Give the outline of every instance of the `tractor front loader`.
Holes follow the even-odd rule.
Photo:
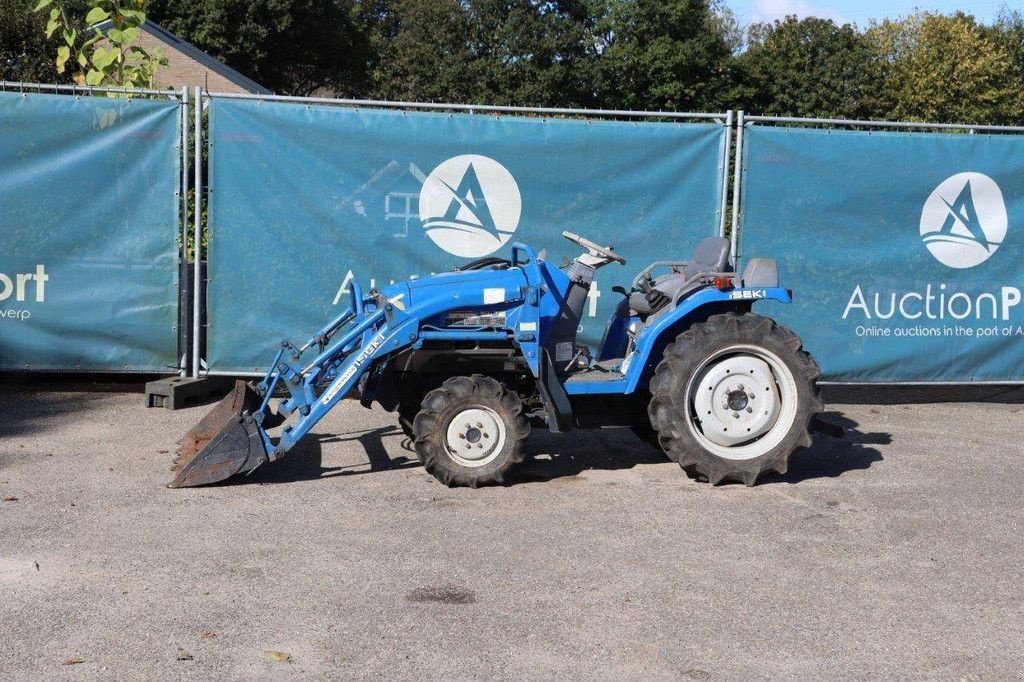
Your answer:
[[[624,297],[609,320],[597,354],[575,341],[582,313],[597,268],[626,261],[611,249],[566,231],[562,235],[585,249],[575,260],[557,268],[524,244],[512,244],[510,259],[485,258],[452,272],[396,284],[365,294],[353,283],[349,308],[299,347],[283,340],[264,379],[256,385],[239,384],[183,439],[172,487],[204,485],[248,472],[281,458],[344,398],[357,395],[366,408],[374,401],[397,414],[427,471],[446,484],[474,486],[500,482],[523,457],[524,442],[533,425],[559,432],[575,427],[628,426],[660,448],[693,477],[716,483],[734,479],[752,486],[764,471],[785,472],[792,452],[810,444],[809,425],[822,408],[816,385],[819,370],[794,333],[751,311],[755,301],[791,302],[791,293],[778,285],[775,261],[754,257],[740,275],[729,268],[729,241],[714,237],[701,242],[690,260],[654,262],[635,277],[630,288],[613,288]],[[272,405],[272,397],[285,391],[289,396]]]

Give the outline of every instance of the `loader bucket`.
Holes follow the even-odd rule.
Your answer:
[[[269,461],[259,427],[250,416],[261,406],[261,398],[255,390],[242,381],[237,381],[234,389],[188,432],[179,444],[178,455],[173,470],[178,473],[168,487],[174,488],[198,486],[225,480],[238,473],[246,473]]]

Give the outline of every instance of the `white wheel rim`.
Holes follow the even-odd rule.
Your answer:
[[[483,406],[477,406],[460,411],[450,420],[446,433],[446,449],[453,460],[462,466],[473,468],[484,466],[494,460],[503,449],[506,439],[506,428],[504,422],[494,410]]]
[[[731,460],[750,460],[764,455],[780,444],[792,426],[797,412],[798,391],[793,373],[777,355],[759,346],[751,345],[734,345],[716,352],[703,361],[688,383],[686,391],[686,423],[701,445],[714,455]]]

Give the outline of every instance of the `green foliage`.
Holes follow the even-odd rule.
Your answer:
[[[1016,72],[1016,76],[1019,89],[1024,90],[1024,12],[1017,10],[1011,11],[1005,8],[998,16],[995,25],[988,29],[996,41],[1003,45],[1010,57],[1010,61]],[[1015,123],[1017,125],[1024,125],[1024,107],[1018,113]]]
[[[44,32],[47,21],[46,17],[32,12],[35,0],[0,0],[0,80],[32,82],[51,82],[70,83],[70,77],[57,75]]]
[[[1006,8],[990,26],[962,14],[947,16],[924,13],[859,29],[823,19],[793,17],[743,30],[720,0],[0,0],[0,74],[8,79],[152,86],[159,58],[148,55],[134,42],[145,15],[280,94],[324,94],[391,99],[540,106],[719,111],[734,107],[761,114],[866,119],[901,119],[949,122],[1024,124],[1024,14]],[[110,19],[105,41],[87,26]]]
[[[375,59],[370,69],[374,95],[381,98],[554,106],[587,104],[593,96],[589,78],[595,54],[592,39],[592,21],[586,4],[578,0],[381,0],[363,5],[363,23],[369,27]]]
[[[353,0],[150,0],[148,6],[150,18],[251,78],[280,94],[307,95],[323,89],[347,96],[359,96],[367,91],[368,39],[364,27],[357,25],[359,13]]]
[[[379,98],[408,100],[414,98],[426,101],[458,101],[472,103],[482,103],[487,96],[476,85],[478,74],[470,44],[471,30],[468,13],[460,0],[377,0],[363,7],[363,20],[369,31],[374,57],[371,66],[372,95]]]
[[[71,80],[80,85],[152,88],[156,86],[155,76],[157,68],[167,62],[161,54],[150,54],[136,43],[140,28],[146,22],[145,0],[38,0],[32,11],[45,14],[47,20],[44,31],[47,39],[59,36],[54,64],[58,74],[65,74],[71,66]],[[110,26],[105,33],[94,27],[108,21]]]
[[[830,20],[815,18],[799,19],[789,16],[772,24],[756,24],[749,29],[749,49],[738,58],[747,83],[752,85],[745,96],[744,109],[766,115],[861,119],[878,117],[888,112],[892,105],[885,90],[879,87],[883,73],[881,60],[865,36],[850,25],[838,26]]]
[[[998,124],[1010,124],[1020,121],[1024,98],[1020,69],[1014,62],[1009,43],[979,25],[973,17],[959,13],[951,16],[920,13],[900,21],[886,21],[871,27],[866,34],[885,64],[883,87],[896,98],[891,111],[892,118],[904,120]]]
[[[728,86],[734,45],[727,30],[728,23],[710,0],[604,0],[597,24],[597,47],[600,57],[597,63],[595,85],[598,100],[603,106],[636,109],[691,111],[720,109],[727,104],[723,95]]]
[[[476,0],[465,4],[469,26],[471,59],[479,79],[477,86],[491,102],[524,106],[579,106],[588,104],[592,95],[590,84],[595,51],[592,40],[593,22],[585,3],[578,0]]]

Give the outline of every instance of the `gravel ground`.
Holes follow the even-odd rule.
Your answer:
[[[242,483],[190,490],[166,490],[174,441],[208,409],[144,409],[140,393],[0,388],[0,665],[0,679],[268,678],[273,677],[442,678],[931,678],[1004,679],[1024,675],[1024,520],[1021,403],[830,404],[828,419],[848,429],[844,441],[821,436],[793,460],[790,473],[752,488],[699,484],[625,430],[533,435],[528,446],[538,458],[523,465],[512,485],[475,490],[444,488],[420,468],[391,415],[344,404],[288,460],[261,470]]]

